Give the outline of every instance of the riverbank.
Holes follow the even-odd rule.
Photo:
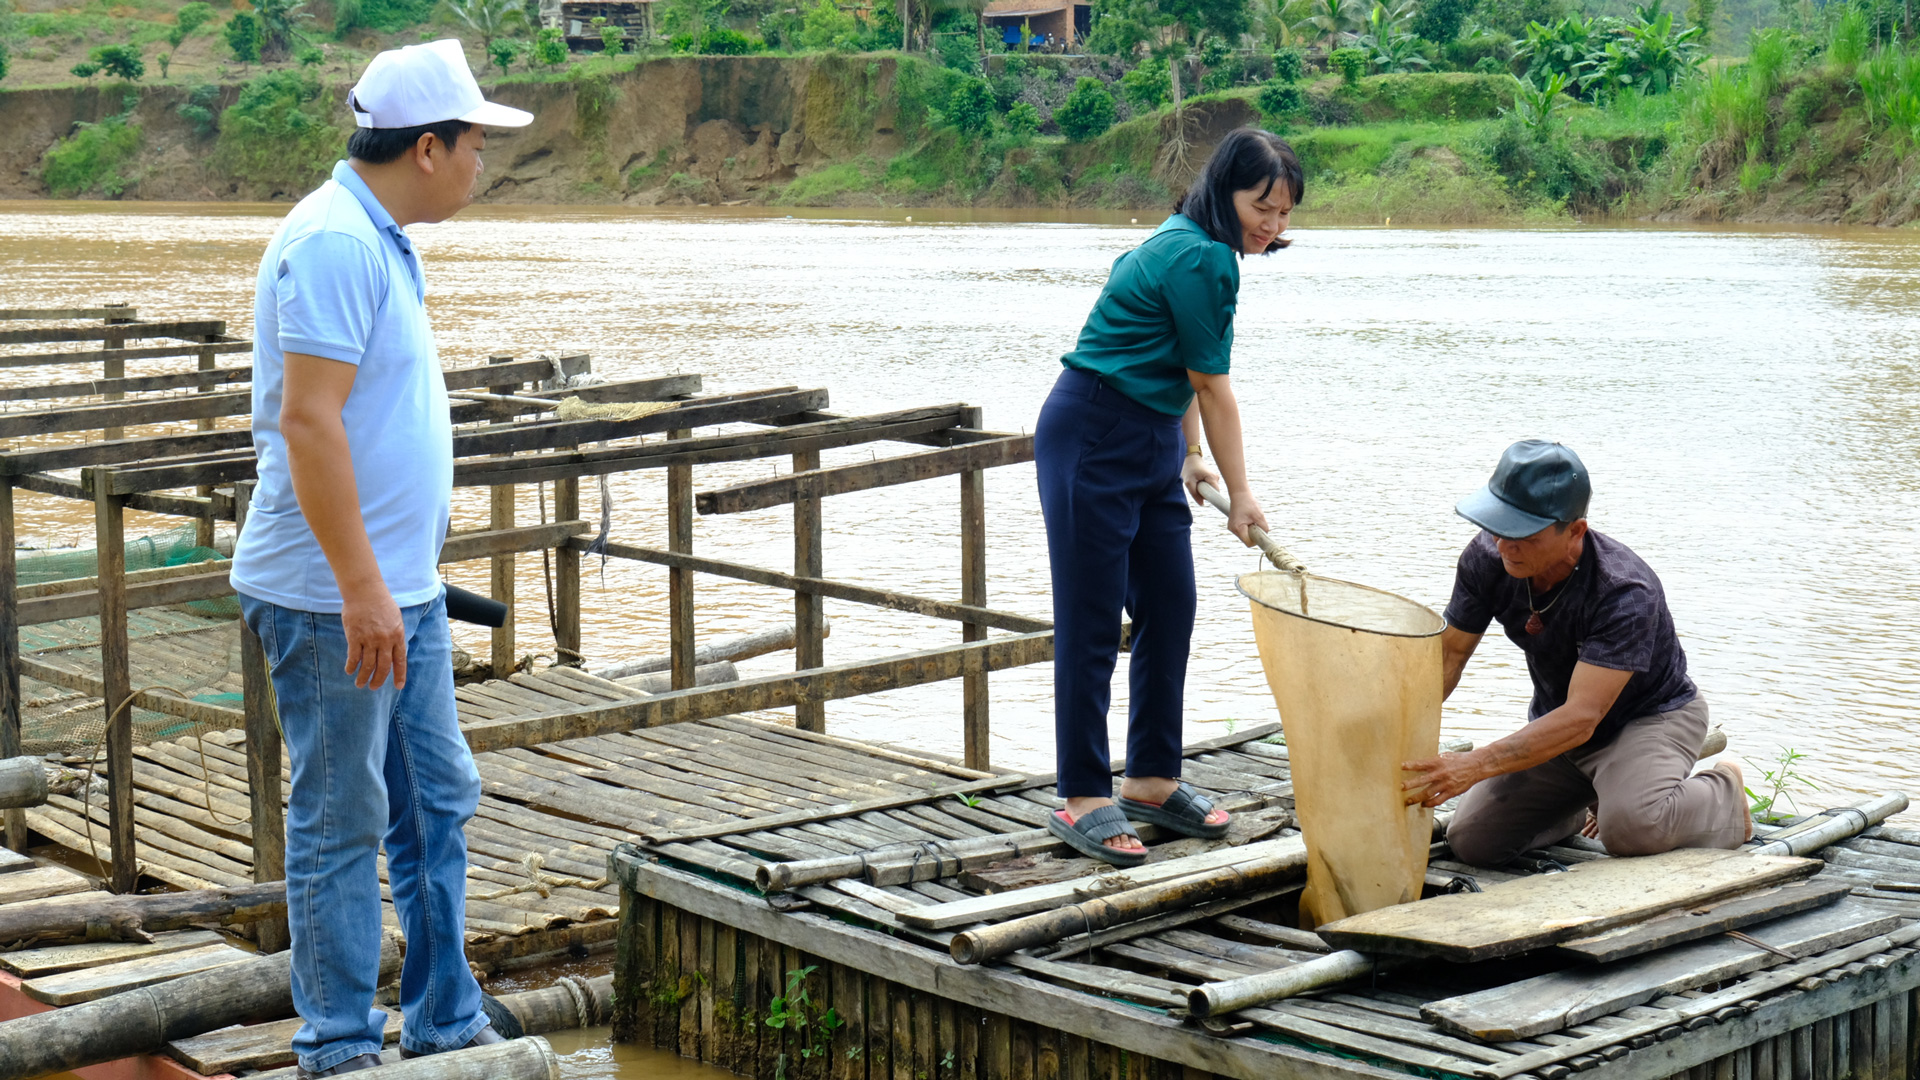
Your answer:
[[[1514,111],[1512,79],[1465,72],[1309,80],[1291,111],[1268,115],[1257,90],[1241,89],[1191,99],[1182,110],[1143,111],[1082,142],[1001,122],[968,125],[951,104],[964,76],[910,56],[817,54],[799,56],[596,58],[557,76],[517,75],[492,83],[490,94],[540,117],[528,130],[492,132],[481,201],[512,204],[732,205],[1052,208],[1163,211],[1226,130],[1259,123],[1287,133],[1310,173],[1303,223],[1499,224],[1605,218],[1903,225],[1920,212],[1911,186],[1913,143],[1882,138],[1852,110],[1844,79],[1815,72],[1753,88],[1716,73],[1694,90],[1594,107],[1565,100],[1546,125],[1525,125]],[[228,83],[49,87],[0,93],[0,124],[15,135],[0,146],[0,198],[91,197],[160,200],[290,200],[310,189],[341,154],[348,130],[343,77],[283,69]],[[1062,97],[1093,61],[1038,57],[1002,67],[987,81],[1008,98]],[[1742,92],[1760,101],[1760,133],[1716,121],[1714,109]]]

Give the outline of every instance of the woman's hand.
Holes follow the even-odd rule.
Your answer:
[[[1183,485],[1195,505],[1204,505],[1204,500],[1198,490],[1198,485],[1203,482],[1217,490],[1222,490],[1224,486],[1218,474],[1206,466],[1200,454],[1188,454],[1183,464],[1181,476]]]
[[[1270,532],[1266,517],[1258,502],[1249,491],[1230,492],[1229,500],[1228,529],[1247,546],[1255,546],[1250,534],[1250,528],[1257,527],[1263,532]]]

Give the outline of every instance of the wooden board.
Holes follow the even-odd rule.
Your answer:
[[[164,1052],[198,1072],[209,1076],[249,1069],[266,1069],[293,1063],[296,1056],[291,1046],[292,1039],[304,1021],[296,1018],[249,1026],[233,1027],[168,1043]],[[387,1010],[384,1041],[390,1045],[397,1043],[402,1030],[402,1017],[397,1011]]]
[[[1361,914],[1316,928],[1323,938],[1336,948],[1467,962],[1510,956],[1629,924],[1677,908],[1693,906],[1811,875],[1825,865],[1820,860],[1749,855],[1735,851],[1684,849],[1638,858],[1611,858],[1582,863],[1566,873],[1541,874],[1491,885],[1482,892],[1447,895]]]
[[[1728,899],[1703,906],[1675,910],[1663,916],[1557,946],[1559,953],[1588,962],[1606,962],[1619,960],[1838,902],[1853,890],[1849,882],[1828,880],[1822,876]]]
[[[1785,962],[1782,957],[1744,941],[1723,936],[1604,966],[1583,966],[1426,1004],[1421,1013],[1440,1028],[1487,1040],[1510,1041],[1556,1031],[1669,994],[1736,977]],[[1902,920],[1853,902],[1844,902],[1749,928],[1745,934],[1800,958],[1861,941],[1895,928]]]
[[[149,957],[75,971],[69,971],[23,982],[21,987],[31,997],[46,1004],[65,1006],[93,1000],[247,959],[253,955],[228,945],[218,944],[185,951]]]
[[[5,848],[0,848],[0,873],[5,873],[33,868],[36,864],[31,857]]]
[[[100,942],[29,949],[11,953],[0,953],[0,967],[21,978],[30,979],[61,972],[92,968],[124,961],[185,951],[223,943],[222,936],[211,931],[186,930],[155,935],[153,943],[129,942]]]
[[[90,891],[94,887],[87,878],[73,871],[57,866],[42,866],[32,869],[24,869],[0,875],[0,905]]]

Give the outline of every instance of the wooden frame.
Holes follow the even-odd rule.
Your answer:
[[[494,356],[487,364],[445,372],[448,390],[484,390],[479,399],[453,402],[456,442],[455,484],[492,488],[493,515],[488,530],[447,538],[442,562],[493,559],[492,593],[511,605],[514,554],[549,550],[557,565],[552,628],[556,655],[569,665],[581,660],[579,569],[585,551],[665,566],[668,572],[672,692],[614,707],[521,717],[469,730],[475,751],[522,747],[558,739],[766,708],[793,707],[803,729],[824,731],[828,701],[941,679],[962,679],[967,766],[986,768],[990,671],[1051,659],[1051,623],[986,607],[985,471],[1032,458],[1031,438],[981,430],[979,409],[956,403],[853,417],[827,413],[828,391],[797,386],[703,395],[700,375],[657,376],[557,390],[527,385],[587,373],[591,359],[571,354],[555,360]],[[0,541],[12,538],[14,488],[94,503],[100,568],[90,587],[19,593],[10,542],[0,561],[0,589],[16,601],[0,619],[0,750],[19,744],[21,671],[109,699],[108,764],[115,888],[132,888],[136,872],[130,797],[114,779],[130,768],[132,707],[231,722],[248,730],[255,822],[273,831],[280,821],[277,732],[263,703],[268,685],[257,642],[242,634],[243,709],[238,710],[134,692],[129,683],[128,611],[231,595],[225,568],[128,575],[120,555],[126,509],[186,517],[209,543],[220,520],[243,526],[256,466],[248,432],[211,430],[215,420],[251,409],[251,367],[217,368],[217,356],[251,349],[213,320],[139,321],[131,308],[2,313],[20,318],[101,318],[96,326],[0,329],[0,344],[100,342],[100,347],[0,357],[0,366],[102,364],[102,377],[17,389],[7,399],[54,404],[0,417],[0,435],[97,432],[101,437],[77,444],[0,453]],[[834,495],[949,476],[961,477],[963,572],[958,603],[826,579],[822,559],[824,501]],[[694,687],[696,576],[714,574],[792,591],[796,617],[795,672],[711,687]],[[823,604],[830,598],[962,623],[960,640],[951,646],[851,663],[827,664]],[[655,468],[668,474],[668,535],[663,549],[587,538],[593,527],[579,519],[579,478]],[[794,509],[795,563],[792,573],[692,555],[695,513],[727,513],[789,503]],[[101,677],[94,679],[17,656],[20,627],[96,614],[102,618]],[[785,457],[795,470],[780,479],[695,494],[693,469],[699,465]],[[667,409],[626,418],[548,419],[539,400],[566,396],[599,403],[671,401]],[[907,442],[934,449],[847,467],[820,468],[822,450],[883,441]],[[518,485],[555,483],[555,522],[522,525],[512,519]],[[195,358],[195,370],[126,377],[126,359]],[[122,437],[135,424],[197,422],[198,432]],[[510,624],[493,642],[495,672],[511,668],[516,650]],[[261,850],[257,875],[278,876],[280,852]],[[127,342],[167,338],[181,343],[127,348]],[[8,832],[10,844],[26,839],[20,825]]]

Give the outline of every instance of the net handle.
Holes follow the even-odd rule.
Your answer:
[[[1249,536],[1272,564],[1280,570],[1295,574],[1304,574],[1307,568],[1270,537],[1265,531],[1256,526],[1249,526]],[[1224,515],[1230,515],[1230,500],[1209,483],[1201,482],[1197,486],[1199,493],[1204,500]]]

